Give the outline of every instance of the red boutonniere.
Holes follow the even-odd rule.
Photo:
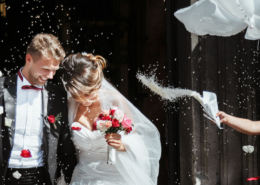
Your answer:
[[[25,158],[29,158],[32,157],[30,152],[31,151],[27,149],[27,151],[25,148],[23,151],[22,149],[20,156]]]
[[[55,123],[58,122],[61,126],[60,119],[62,117],[61,114],[62,113],[58,114],[56,117],[53,115],[49,115],[47,118],[48,122],[53,125],[56,130],[57,128],[57,127]]]

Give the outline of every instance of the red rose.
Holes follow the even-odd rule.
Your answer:
[[[97,117],[101,119],[103,116],[102,112],[101,114]]]
[[[110,115],[112,115],[113,116],[116,110],[110,110]]]
[[[71,127],[72,130],[75,130],[80,131],[81,129],[81,127]]]
[[[117,119],[113,119],[112,122],[112,126],[113,128],[120,127],[119,121]]]
[[[110,116],[105,116],[100,119],[102,120],[107,120],[111,121],[111,120]]]
[[[96,130],[97,130],[97,124],[98,123],[94,122],[93,127],[93,131]]]
[[[30,151],[31,150],[22,150],[20,156],[26,158],[32,157]]]
[[[54,115],[50,115],[49,117],[48,115],[48,119],[49,123],[53,124],[54,122],[55,124],[55,116]]]
[[[130,128],[126,128],[126,131],[128,135],[132,130],[132,127],[128,127]]]

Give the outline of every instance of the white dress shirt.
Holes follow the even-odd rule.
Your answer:
[[[23,77],[21,78],[18,74],[17,81],[17,101],[16,108],[15,127],[13,149],[12,147],[11,155],[9,161],[9,168],[26,168],[39,167],[44,165],[43,153],[42,146],[43,142],[42,141],[43,133],[42,100],[42,91],[38,90],[30,89],[22,89],[22,86],[27,85],[31,85],[23,75],[19,75]],[[22,150],[26,149],[31,152],[32,157],[28,158],[23,158],[25,157],[20,156]],[[20,69],[20,74],[22,74],[21,71]]]

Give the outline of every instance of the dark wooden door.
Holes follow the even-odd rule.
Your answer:
[[[188,32],[182,23],[178,22],[174,27],[173,34],[177,34],[175,51],[177,56],[176,61],[171,59],[174,64],[177,68],[178,75],[177,79],[177,87],[185,88],[195,90],[200,93],[204,90],[214,92],[217,94],[220,109],[231,115],[255,120],[259,120],[259,95],[260,73],[259,52],[257,49],[257,41],[244,40],[244,32],[234,36],[228,37],[206,36],[201,37]],[[223,130],[218,129],[218,127],[203,117],[200,104],[194,99],[188,98],[179,102],[178,119],[179,162],[179,174],[181,185],[189,185],[193,184],[202,185],[237,185],[248,184],[246,180],[249,177],[260,175],[259,166],[259,145],[257,136],[248,136],[240,133],[229,127],[225,126]],[[188,6],[192,3],[187,0],[177,0],[175,5],[178,9]],[[255,151],[251,154],[247,154],[241,149],[245,145],[251,145],[255,147]],[[258,184],[256,181],[249,184]],[[176,77],[171,78],[176,82]],[[168,124],[176,124],[176,121]],[[171,118],[174,119],[174,114]]]

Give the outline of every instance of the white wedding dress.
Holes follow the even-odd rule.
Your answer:
[[[119,172],[114,165],[108,165],[106,160],[107,158],[107,144],[105,140],[104,135],[99,131],[91,131],[85,127],[80,124],[81,123],[74,122],[71,127],[80,127],[81,131],[73,130],[72,139],[78,151],[79,160],[77,165],[74,171],[72,179],[72,185],[127,185],[127,184],[122,176]]]
[[[186,28],[189,32],[194,33],[198,35],[205,35],[207,34],[221,36],[229,36],[234,35],[238,33],[247,28],[245,36],[246,39],[253,40],[260,39],[260,0],[199,0],[191,6],[181,9],[173,14],[184,24]]]
[[[122,137],[121,138],[126,150],[125,152],[117,151],[116,154],[116,163],[113,165],[107,165],[107,144],[103,134],[99,131],[91,131],[79,123],[77,122],[73,122],[78,109],[79,103],[75,102],[68,92],[69,116],[70,127],[81,127],[80,131],[76,130],[72,130],[72,139],[77,150],[78,162],[73,173],[71,185],[156,185],[159,171],[159,161],[161,154],[160,136],[156,127],[137,109],[125,98],[110,84],[105,79],[99,92],[99,99],[102,110],[108,110],[112,106],[116,106],[123,111],[131,119],[134,124],[133,131],[127,135],[120,133]]]

